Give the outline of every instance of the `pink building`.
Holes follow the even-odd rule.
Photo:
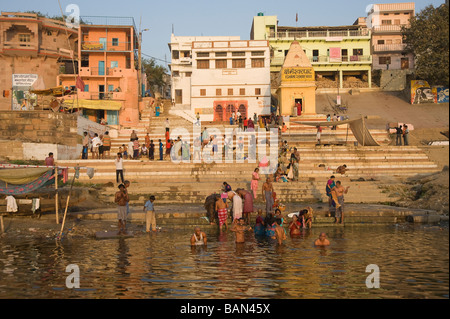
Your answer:
[[[84,92],[78,92],[78,101],[74,100],[73,105],[81,109],[83,116],[95,122],[99,122],[104,118],[109,125],[126,126],[130,127],[139,123],[139,100],[137,60],[137,52],[139,44],[138,36],[133,18],[105,17],[81,17],[84,24],[79,27],[78,34],[79,39],[78,48],[79,63],[78,68],[79,75],[84,83]],[[63,74],[58,77],[59,84],[68,87],[75,85],[73,76]]]
[[[368,27],[372,29],[372,43],[373,69],[405,70],[414,68],[414,56],[410,53],[405,53],[406,44],[403,43],[401,28],[410,26],[410,20],[415,14],[415,5],[413,1],[408,3],[374,4],[371,10],[368,14],[366,22]]]

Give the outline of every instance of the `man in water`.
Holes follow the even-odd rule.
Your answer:
[[[320,232],[319,238],[315,241],[315,245],[318,246],[329,246],[330,244],[329,239],[328,241],[326,233],[322,232],[321,234]]]
[[[245,231],[250,231],[253,229],[249,226],[247,226],[246,227],[244,218],[240,218],[238,221],[237,219],[233,221],[233,225],[231,229],[231,231],[235,232],[236,234],[236,243],[243,243],[245,242],[245,238],[244,237]]]
[[[228,213],[227,211],[228,207],[228,203],[224,202],[221,197],[218,196],[216,197],[215,210],[218,212],[219,226],[220,231],[222,231],[222,227],[224,224],[226,228],[228,231],[228,225],[227,221]]]
[[[125,187],[122,183],[119,187],[119,191],[115,194],[115,203],[117,203],[118,207],[118,222],[119,230],[118,234],[120,235],[122,234],[126,234],[126,228],[127,212],[127,208],[126,206],[129,200]]]
[[[207,244],[207,237],[205,233],[201,231],[202,230],[198,227],[196,227],[194,233],[191,238],[190,240],[191,244],[191,246],[198,246],[202,245],[206,246]]]
[[[282,246],[283,240],[286,240],[286,234],[284,228],[280,226],[282,222],[281,218],[276,218],[275,223],[276,221],[275,234],[275,238],[280,246],[281,244]]]
[[[273,187],[272,183],[272,179],[269,177],[268,177],[263,185],[262,189],[262,193],[264,200],[266,204],[266,214],[274,212],[273,211],[273,206],[274,202],[272,194],[274,190]]]
[[[344,219],[344,194],[347,194],[350,187],[349,185],[346,189],[343,187],[340,181],[336,182],[335,190],[337,198],[339,205],[340,206],[336,208],[335,223],[337,223],[339,219],[341,224],[342,224]]]

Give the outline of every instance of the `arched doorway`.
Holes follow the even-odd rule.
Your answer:
[[[229,103],[226,108],[226,119],[224,120],[229,120],[229,119],[233,113],[234,111],[235,113],[235,108],[234,104],[231,104]]]
[[[223,121],[223,108],[221,104],[217,104],[214,108],[214,121]]]
[[[238,109],[239,111],[239,112],[243,118],[248,118],[248,109],[246,105],[242,104],[240,104]]]

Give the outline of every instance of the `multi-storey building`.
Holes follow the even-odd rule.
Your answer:
[[[271,73],[277,73],[280,71],[291,44],[295,40],[299,42],[311,63],[314,69],[317,78],[324,77],[330,77],[338,81],[341,88],[343,87],[343,81],[345,77],[350,76],[358,77],[366,83],[368,87],[372,87],[371,31],[364,25],[359,24],[344,26],[330,27],[326,26],[314,27],[293,27],[279,26],[277,16],[265,16],[261,14],[254,17],[250,37],[253,40],[268,40],[271,51]]]
[[[138,58],[137,53],[139,42],[138,36],[133,18],[109,17],[82,17],[83,23],[78,30],[79,34],[78,53],[80,60],[78,67],[79,74],[85,85],[84,92],[79,92],[77,98],[73,100],[73,105],[83,110],[83,115],[93,121],[98,122],[104,119],[111,125],[130,126],[139,123],[139,89],[137,64]],[[62,86],[74,86],[73,77],[67,74],[60,74],[58,81]]]
[[[270,51],[267,41],[242,40],[238,37],[173,37],[170,46],[172,53],[172,88],[175,107],[185,105],[184,110],[192,116],[200,112],[201,119],[207,121],[228,121],[232,113],[238,111],[245,117],[251,116],[255,113],[259,115],[269,115],[271,111],[270,70]]]
[[[403,43],[402,31],[402,27],[406,27],[410,26],[410,20],[415,14],[415,5],[413,1],[408,3],[374,4],[368,13],[367,20],[367,25],[372,29],[372,43],[373,69],[391,70],[410,69],[414,69],[414,57],[412,53],[405,53],[406,44]]]
[[[40,17],[36,14],[13,12],[2,12],[0,18],[0,85],[2,92],[0,96],[0,110],[32,110],[36,105],[37,97],[29,92],[33,85],[39,82],[39,87],[32,88],[37,89],[52,88],[57,86],[57,77],[60,70],[64,70],[73,80],[77,72],[78,46],[78,30],[67,28],[65,22],[57,20]]]

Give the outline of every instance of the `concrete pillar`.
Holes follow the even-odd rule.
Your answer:
[[[372,73],[370,68],[368,71],[368,82],[369,88],[372,88]]]
[[[340,89],[343,89],[343,71],[341,70],[339,70],[339,83]]]

